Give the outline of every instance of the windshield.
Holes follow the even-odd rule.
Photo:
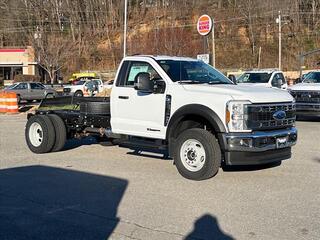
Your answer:
[[[75,83],[77,84],[74,85],[82,85],[86,83],[87,82],[82,80]]]
[[[11,85],[5,88],[8,89],[14,89],[18,84],[17,83],[12,85]]]
[[[320,72],[309,72],[311,73],[307,74],[303,81],[303,83],[320,83]]]
[[[271,74],[267,73],[244,73],[237,79],[237,83],[268,83],[271,76]]]
[[[187,83],[196,83],[200,84],[204,83],[213,84],[234,84],[221,73],[209,65],[203,62],[199,61],[187,61],[181,60],[183,61],[171,60],[159,60],[157,61],[164,70],[168,75],[174,82]]]

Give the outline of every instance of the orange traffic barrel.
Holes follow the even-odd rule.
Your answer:
[[[6,94],[6,103],[7,113],[18,113],[18,103],[17,94],[13,92],[10,92]]]
[[[6,106],[6,93],[4,92],[0,92],[0,113],[5,113],[7,111]]]

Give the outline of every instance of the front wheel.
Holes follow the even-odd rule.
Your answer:
[[[79,90],[75,92],[74,96],[77,97],[83,97],[83,92]]]
[[[194,128],[194,129],[185,130],[179,135],[176,141],[174,148],[174,160],[177,168],[179,172],[183,177],[194,180],[202,180],[210,178],[216,175],[220,167],[221,163],[221,153],[219,144],[217,140],[213,134],[203,129]]]

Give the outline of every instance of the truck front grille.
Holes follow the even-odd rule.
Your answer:
[[[320,91],[290,91],[291,94],[295,99],[297,103],[303,102],[301,103],[320,103]]]
[[[63,88],[63,92],[66,93],[70,93],[71,92],[71,88]]]
[[[294,125],[296,117],[296,108],[294,103],[287,103],[275,104],[269,103],[271,104],[258,104],[248,105],[247,112],[247,127],[252,130],[267,130],[280,129],[290,127]],[[281,118],[277,117],[277,114],[282,114]]]

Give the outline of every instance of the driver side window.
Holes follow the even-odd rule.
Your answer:
[[[150,78],[152,81],[160,78],[160,76],[158,74],[150,64],[145,62],[131,62],[125,82],[124,82],[123,86],[129,87],[133,87],[136,76],[140,73],[148,73],[150,74]]]

